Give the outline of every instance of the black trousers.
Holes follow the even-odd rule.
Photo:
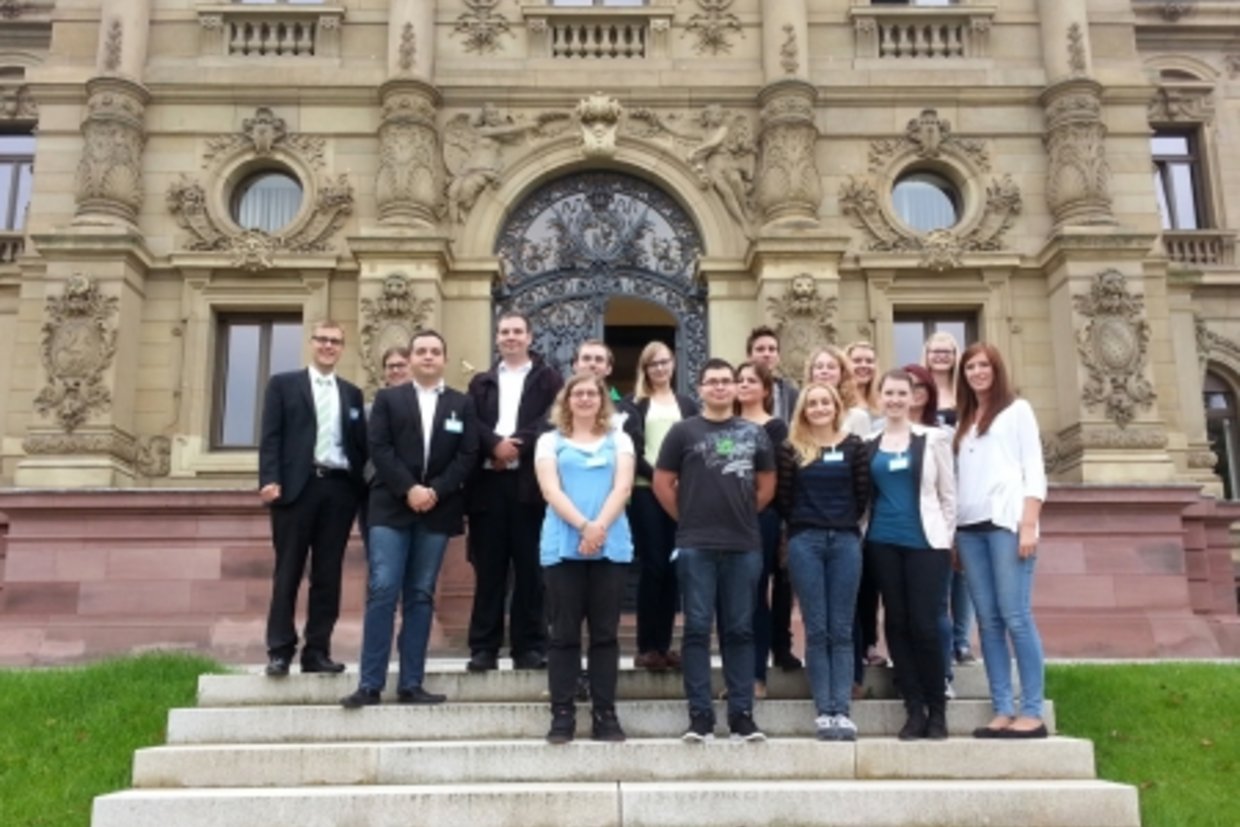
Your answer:
[[[593,709],[606,710],[614,708],[619,664],[618,630],[621,605],[628,577],[628,565],[600,561],[565,561],[544,569],[549,632],[548,677],[552,708],[573,708],[581,667],[581,633],[583,619],[587,625],[589,637],[587,668]]]
[[[628,513],[636,555],[640,569],[637,610],[637,648],[639,653],[657,652],[666,654],[671,648],[675,618],[679,600],[675,565],[670,558],[675,545],[676,522],[662,509],[650,487],[633,487]]]
[[[793,641],[792,637],[791,622],[793,603],[793,594],[791,584],[786,566],[781,566],[777,564],[772,571],[771,602],[771,651],[775,657],[782,657],[791,654]]]
[[[471,652],[498,654],[504,640],[505,605],[509,604],[509,638],[513,657],[529,652],[542,653],[545,648],[543,585],[539,560],[539,539],[546,505],[522,503],[517,500],[517,473],[512,471],[499,472],[483,470],[476,475],[474,484],[482,487],[477,493],[487,510],[470,513],[468,543],[470,560],[475,570],[475,590],[468,635]],[[511,601],[506,601],[511,570],[513,586]]]
[[[339,613],[344,554],[357,509],[358,495],[351,478],[341,477],[312,477],[296,500],[290,504],[272,506],[270,512],[275,560],[272,594],[267,621],[266,642],[269,655],[292,658],[298,644],[295,616],[298,592],[307,561],[310,565],[307,619],[304,632],[303,656],[314,652],[329,657],[331,638]]]
[[[908,710],[945,707],[946,668],[939,628],[939,613],[950,570],[950,556],[947,550],[919,549],[881,543],[866,543],[865,564],[870,569],[883,601],[885,634],[894,669],[896,682]]]

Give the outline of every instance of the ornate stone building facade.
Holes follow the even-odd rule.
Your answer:
[[[343,322],[349,339],[341,371],[373,391],[379,353],[423,324],[448,333],[454,384],[491,360],[493,314],[512,306],[534,317],[540,350],[563,366],[582,337],[604,336],[625,359],[656,335],[676,345],[683,380],[709,354],[740,357],[747,329],[764,321],[780,328],[792,371],[817,341],[874,340],[884,364],[908,361],[927,332],[940,328],[996,343],[1038,414],[1055,488],[1047,512],[1038,599],[1052,651],[1091,654],[1240,654],[1230,528],[1240,490],[1240,275],[1233,227],[1240,223],[1240,8],[1227,0],[958,0],[952,4],[855,0],[528,0],[364,0],[208,3],[191,0],[0,0],[0,214],[0,524],[6,525],[0,574],[0,661],[60,660],[139,645],[185,644],[240,658],[258,652],[268,564],[265,517],[253,495],[258,399],[267,374],[302,362],[305,324],[327,316]],[[459,552],[449,563],[440,619],[449,644],[470,577]],[[353,560],[341,651],[357,646],[362,563]]]

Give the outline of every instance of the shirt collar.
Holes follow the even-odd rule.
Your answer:
[[[532,360],[528,361],[521,366],[516,368],[510,368],[507,363],[501,360],[499,364],[499,372],[504,373],[521,374],[528,373],[532,367]]]
[[[320,379],[325,379],[334,385],[335,382],[335,377],[334,372],[327,373],[325,374],[320,372],[312,365],[307,367],[312,383]]]
[[[446,384],[442,378],[435,386],[429,388],[420,384],[415,380],[410,380],[417,392],[424,394],[432,394],[441,395],[443,392]]]

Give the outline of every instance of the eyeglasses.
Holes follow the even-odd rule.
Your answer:
[[[931,356],[943,356],[953,358],[956,356],[955,351],[950,349],[930,349],[927,353]]]
[[[736,382],[731,378],[713,378],[702,380],[701,385],[705,387],[715,388],[732,387]]]
[[[405,362],[400,362],[396,363],[388,363],[383,367],[387,371],[403,370],[409,368],[409,363]]]
[[[651,368],[662,368],[672,366],[673,360],[669,358],[665,358],[661,359],[652,360],[646,363],[646,367]]]
[[[597,398],[601,395],[597,390],[589,389],[584,389],[580,390],[575,390],[570,393],[570,398],[577,399],[586,399]]]
[[[322,345],[328,345],[338,347],[343,346],[344,342],[344,339],[340,337],[325,336],[319,335],[315,335],[311,337],[312,341]]]

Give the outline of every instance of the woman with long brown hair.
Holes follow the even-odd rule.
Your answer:
[[[843,425],[849,432],[861,437],[868,435],[871,429],[871,418],[869,409],[860,398],[852,362],[838,346],[828,344],[819,347],[812,351],[805,364],[804,384],[819,382],[828,385],[837,391],[843,407]]]

